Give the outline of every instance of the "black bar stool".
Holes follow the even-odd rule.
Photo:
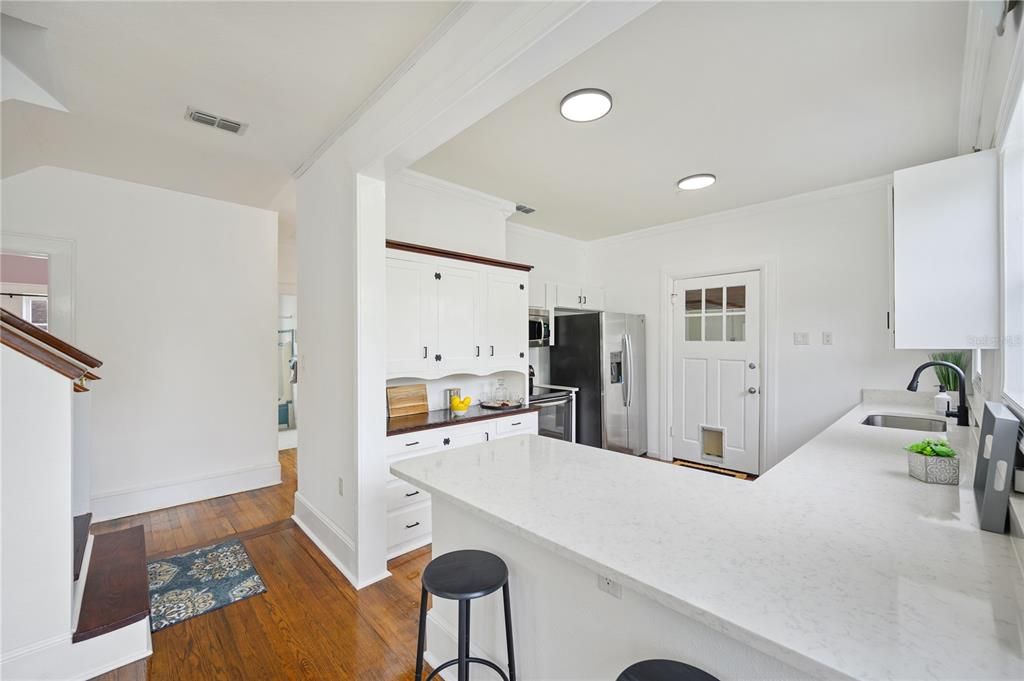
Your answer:
[[[717,678],[693,666],[676,661],[660,659],[654,659],[638,662],[628,667],[617,677],[617,681],[719,681]]]
[[[508,568],[504,561],[496,555],[481,550],[458,550],[434,558],[423,571],[415,681],[421,681],[424,661],[425,634],[428,592],[436,597],[458,601],[459,614],[458,627],[458,657],[441,664],[428,675],[425,681],[429,681],[449,666],[458,664],[458,681],[469,681],[469,663],[483,664],[494,670],[506,681],[515,681],[515,671],[508,577]],[[494,663],[488,660],[470,656],[470,601],[493,593],[500,588],[503,592],[504,618],[508,657],[508,675]]]

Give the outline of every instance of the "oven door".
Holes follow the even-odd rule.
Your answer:
[[[554,400],[530,403],[540,407],[538,415],[538,435],[566,441],[573,441],[573,421],[574,417],[573,408],[573,400],[569,397],[565,397]]]

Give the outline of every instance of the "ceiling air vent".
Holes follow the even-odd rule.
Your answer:
[[[243,135],[249,125],[215,115],[210,113],[188,107],[186,110],[186,118],[203,125],[216,128],[236,134]]]
[[[517,212],[524,213],[522,214],[528,215],[536,211],[535,209],[528,206],[524,204],[517,204],[515,208]]]

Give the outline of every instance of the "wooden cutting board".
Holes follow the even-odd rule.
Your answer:
[[[413,385],[387,387],[388,417],[394,417],[423,413],[428,412],[427,392],[425,384],[411,384]]]

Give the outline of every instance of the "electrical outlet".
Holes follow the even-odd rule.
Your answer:
[[[832,332],[828,331],[824,331],[822,334],[822,346],[829,346],[833,345],[833,336]]]
[[[793,337],[793,345],[808,345],[810,344],[808,332],[794,332]]]
[[[621,585],[609,578],[599,575],[597,576],[599,590],[609,594],[615,598],[621,599]]]
[[[338,492],[340,496],[344,496],[344,486],[343,482],[344,482],[342,477],[338,477]]]

